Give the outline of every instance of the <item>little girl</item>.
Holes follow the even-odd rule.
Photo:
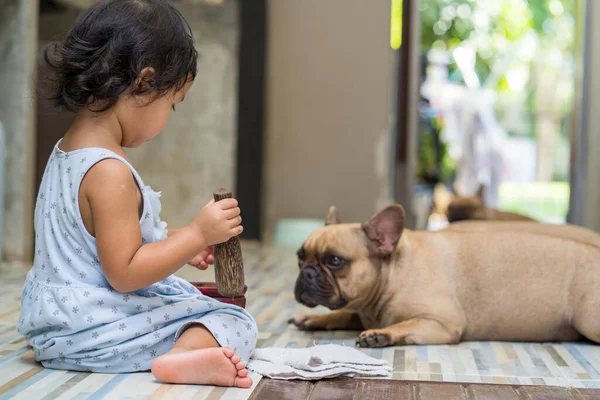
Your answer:
[[[165,125],[171,109],[183,100],[195,77],[197,53],[194,48],[190,29],[180,13],[166,0],[103,0],[93,6],[75,22],[64,42],[47,50],[46,59],[56,70],[58,77],[55,98],[57,104],[77,113],[76,121],[56,146],[46,168],[35,207],[36,250],[34,264],[27,277],[22,296],[22,309],[18,328],[34,349],[36,359],[48,368],[113,373],[151,370],[157,379],[163,382],[248,387],[253,383],[245,366],[255,346],[257,329],[254,319],[241,308],[215,301],[203,295],[187,282],[172,275],[188,262],[203,269],[213,262],[211,246],[242,233],[240,211],[234,199],[212,202],[203,208],[189,226],[178,230],[166,230],[159,216],[161,206],[158,194],[147,187],[127,160],[124,148],[138,147],[158,134]]]

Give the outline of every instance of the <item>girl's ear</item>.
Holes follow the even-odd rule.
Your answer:
[[[137,79],[136,80],[134,86],[134,91],[143,91],[147,88],[148,82],[152,80],[154,78],[155,74],[155,69],[152,67],[145,67],[141,72]]]

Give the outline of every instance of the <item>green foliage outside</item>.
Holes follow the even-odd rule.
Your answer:
[[[476,50],[476,71],[482,86],[497,93],[495,110],[500,124],[510,136],[524,137],[536,141],[538,148],[547,148],[542,140],[550,140],[554,147],[552,151],[538,152],[538,156],[553,164],[553,170],[538,180],[568,181],[568,160],[556,159],[557,154],[568,158],[569,134],[569,114],[572,106],[574,65],[574,26],[575,0],[420,0],[421,36],[422,52],[427,53],[431,48],[451,52],[460,46],[468,46]],[[431,168],[432,156],[431,144],[427,132],[423,132],[422,147],[419,154],[418,169],[422,181]],[[552,115],[553,133],[545,136],[540,135],[540,118],[544,115]],[[462,75],[452,60],[449,69],[449,81],[462,82]],[[445,177],[452,175],[454,167],[452,161],[445,161],[440,174]],[[541,188],[564,202],[565,190],[558,191],[545,186]],[[506,200],[506,204],[513,208],[517,206]],[[441,159],[450,159],[445,153]]]
[[[570,190],[567,182],[539,182],[532,184],[525,184],[503,183],[500,187],[500,208],[504,210],[520,213],[541,221],[556,222],[563,222],[569,208],[569,200]]]
[[[535,81],[531,75],[532,62],[540,52],[554,51],[555,63],[557,68],[568,66],[573,50],[574,0],[421,0],[421,45],[424,52],[432,48],[436,48],[450,51],[467,41],[477,49],[477,70],[480,80],[499,92],[512,92],[524,89],[531,93],[535,88]],[[525,88],[515,84],[513,75],[528,71],[530,77]],[[451,65],[451,79],[460,80],[460,73]],[[564,101],[564,107],[569,106],[567,97]],[[491,73],[494,68],[498,68],[498,73]],[[493,82],[487,82],[490,77]]]

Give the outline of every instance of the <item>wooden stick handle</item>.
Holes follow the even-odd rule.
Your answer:
[[[245,283],[243,265],[243,260],[239,238],[236,235],[226,242],[214,246],[215,274],[215,278],[217,289],[222,296],[229,297],[234,297],[243,295]],[[215,202],[228,198],[232,198],[232,192],[225,189],[220,189],[213,193]]]
[[[220,189],[216,191],[213,194],[215,202],[228,198],[233,198],[232,193],[230,190],[224,189]]]

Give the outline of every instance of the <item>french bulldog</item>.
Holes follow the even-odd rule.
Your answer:
[[[510,221],[533,221],[533,219],[517,213],[502,211],[486,207],[484,200],[484,187],[479,185],[479,188],[473,196],[461,196],[453,190],[453,197],[447,207],[446,215],[449,223],[458,221],[469,220],[487,220]]]
[[[460,221],[447,226],[445,230],[459,231],[482,232],[498,231],[517,232],[526,232],[568,239],[585,243],[600,248],[600,234],[591,230],[577,226],[569,225],[551,225],[551,229],[548,229],[548,224],[533,223],[528,221]]]
[[[356,342],[362,347],[379,347],[407,344],[453,344],[463,341],[491,340],[500,341],[573,341],[585,338],[600,343],[600,235],[594,232],[574,226],[561,226],[524,222],[514,223],[464,222],[436,232],[408,230],[404,228],[404,209],[399,205],[390,205],[363,224],[341,224],[334,206],[330,209],[326,225],[311,234],[298,252],[299,274],[294,288],[297,301],[309,307],[321,305],[335,311],[322,315],[300,315],[289,321],[302,330],[362,330]]]

